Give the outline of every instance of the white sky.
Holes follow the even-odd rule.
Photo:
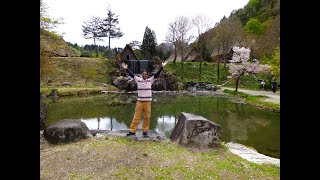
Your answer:
[[[47,14],[48,12],[49,17],[57,19],[63,18],[64,24],[59,24],[55,31],[63,36],[64,40],[72,43],[76,43],[79,45],[94,44],[93,39],[84,39],[82,35],[82,25],[93,16],[103,18],[107,17],[107,9],[109,4],[112,10],[119,18],[119,22],[118,26],[124,34],[121,38],[117,39],[118,38],[111,39],[110,44],[111,48],[118,47],[124,48],[126,44],[127,44],[134,40],[142,43],[144,33],[146,26],[155,32],[158,44],[165,42],[165,36],[167,32],[169,23],[174,21],[177,16],[184,16],[191,19],[197,15],[203,15],[211,19],[211,23],[210,27],[213,27],[215,23],[219,22],[224,16],[228,17],[233,10],[243,8],[250,0],[160,0],[162,1],[156,0],[42,0],[48,7]],[[108,39],[104,37],[104,41],[96,41],[97,45],[108,46]]]

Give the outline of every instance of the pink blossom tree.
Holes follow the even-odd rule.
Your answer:
[[[233,52],[232,60],[229,60],[230,64],[228,65],[231,76],[228,76],[228,78],[231,78],[236,80],[236,92],[238,89],[238,85],[240,78],[244,75],[251,75],[260,73],[264,73],[268,72],[270,68],[269,65],[258,64],[260,63],[257,59],[253,59],[252,62],[249,61],[250,57],[250,50],[251,49],[242,47],[240,48],[234,45],[233,49],[234,53]]]

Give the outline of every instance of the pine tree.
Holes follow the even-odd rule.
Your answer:
[[[118,14],[116,17],[115,13],[112,12],[110,8],[108,8],[108,13],[106,18],[102,20],[101,28],[103,33],[103,37],[108,37],[109,43],[108,41],[109,52],[110,50],[110,39],[113,38],[119,38],[123,36],[123,32],[120,31],[120,27],[117,27],[118,23],[119,25],[119,21]]]
[[[91,19],[89,21],[85,22],[84,21],[85,25],[82,25],[83,35],[85,39],[92,39],[94,40],[94,44],[96,48],[96,57],[98,57],[98,49],[96,45],[96,40],[98,41],[102,41],[102,37],[103,35],[100,27],[101,25],[101,21],[99,17],[91,17]]]
[[[152,57],[156,55],[157,51],[156,52],[156,47],[157,45],[155,32],[153,31],[147,26],[144,33],[143,41],[141,46],[142,54],[145,60],[146,59],[152,59]]]

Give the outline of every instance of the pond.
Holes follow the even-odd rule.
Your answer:
[[[182,111],[202,116],[221,125],[223,130],[222,136],[220,140],[224,142],[235,142],[255,148],[260,153],[276,158],[280,158],[280,113],[272,112],[260,109],[246,104],[234,103],[223,97],[206,96],[164,95],[153,95],[154,101],[152,105],[150,128],[164,135],[169,138],[170,135]],[[83,97],[61,98],[55,100],[47,99],[44,101],[48,104],[47,121],[47,125],[63,119],[78,119],[86,123],[90,130],[94,130],[98,129],[115,131],[120,130],[127,130],[133,117],[135,107],[135,103],[130,103],[125,105],[111,106],[110,103],[113,99],[118,98],[124,100],[130,99],[133,95],[107,94],[101,95]],[[138,128],[141,130],[143,115]]]

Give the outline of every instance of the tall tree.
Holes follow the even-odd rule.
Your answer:
[[[240,41],[240,38],[243,33],[243,29],[240,20],[236,17],[230,18],[232,19],[226,19],[225,16],[215,28],[215,35],[213,38],[211,43],[213,43],[216,48],[222,53],[222,57],[224,62],[224,68],[226,68],[226,64],[227,60],[226,57],[227,53],[231,50],[232,46],[236,45],[236,43]],[[217,80],[219,83],[220,69],[220,58],[218,58],[217,71]]]
[[[202,62],[204,58],[203,56],[205,45],[205,40],[203,37],[205,36],[201,36],[204,32],[208,30],[210,24],[210,20],[208,17],[201,15],[196,15],[192,20],[193,25],[197,28],[197,35],[196,49],[199,54],[199,60],[198,58],[199,64],[199,78],[201,81],[202,71]]]
[[[238,84],[240,79],[243,75],[247,75],[261,73],[265,73],[269,71],[269,65],[265,65],[259,64],[259,60],[254,59],[253,62],[249,62],[250,56],[250,49],[248,48],[243,48],[245,47],[240,48],[234,45],[233,49],[234,53],[233,52],[232,60],[228,60],[232,63],[230,64],[229,65],[229,71],[232,75],[227,78],[231,78],[236,80],[236,92],[238,89]]]
[[[129,44],[132,48],[133,50],[140,49],[141,43],[141,42],[134,40],[135,41],[131,41]]]
[[[180,16],[176,18],[177,28],[177,46],[178,52],[181,58],[181,79],[185,78],[184,77],[184,61],[188,59],[189,54],[190,50],[190,46],[189,44],[193,38],[194,36],[189,34],[190,31],[192,27],[192,23],[191,23],[189,18],[182,16]]]
[[[123,32],[120,31],[120,27],[116,26],[119,24],[119,20],[118,15],[114,15],[116,14],[112,12],[110,7],[109,6],[107,16],[106,18],[102,20],[101,29],[102,33],[103,33],[102,37],[108,37],[108,42],[109,52],[110,50],[110,39],[115,38],[119,38],[123,36]]]
[[[271,72],[271,76],[270,80],[276,80],[280,79],[280,45],[277,46],[272,59],[270,62],[270,66],[271,66],[270,70]]]
[[[168,31],[166,35],[166,40],[168,43],[172,43],[174,47],[174,56],[173,63],[177,62],[176,61],[177,55],[178,55],[177,50],[177,44],[178,40],[177,35],[177,21],[175,21],[170,23],[169,24]]]
[[[263,33],[260,37],[256,38],[255,49],[254,49],[256,57],[261,59],[261,57],[266,56],[270,57],[273,55],[275,48],[279,45],[280,31],[280,15],[266,21],[262,23],[262,26],[265,25]]]
[[[50,74],[54,71],[54,67],[51,61],[50,60],[51,56],[59,49],[62,49],[64,46],[62,38],[62,36],[57,34],[53,30],[57,25],[62,23],[62,22],[55,19],[51,18],[47,15],[47,9],[49,8],[46,3],[43,2],[43,0],[40,0],[40,79],[47,81],[49,78]]]
[[[244,27],[244,29],[247,34],[259,36],[263,33],[263,28],[262,24],[258,19],[254,18],[250,18],[250,20],[248,21]]]
[[[143,55],[145,59],[153,59],[151,58],[157,54],[156,48],[157,44],[157,42],[155,32],[153,31],[147,26],[145,29],[144,35],[143,37],[143,41],[141,46],[142,54]]]
[[[47,4],[42,1],[44,0],[40,0],[40,29],[41,29],[53,32],[53,29],[59,24],[63,24],[62,19],[60,20],[55,19],[48,16],[47,11],[48,7],[49,8]]]
[[[99,41],[103,41],[102,36],[103,38],[103,34],[100,27],[102,22],[100,18],[98,17],[91,17],[91,19],[89,21],[85,22],[84,21],[85,25],[82,25],[82,29],[84,38],[87,39],[92,39],[94,40],[94,44],[96,48],[96,57],[98,57],[98,49],[96,45],[96,40]]]
[[[159,58],[160,56],[162,60],[165,61],[170,56],[172,52],[173,46],[171,43],[161,43],[161,44],[157,46],[158,51],[159,55]]]

